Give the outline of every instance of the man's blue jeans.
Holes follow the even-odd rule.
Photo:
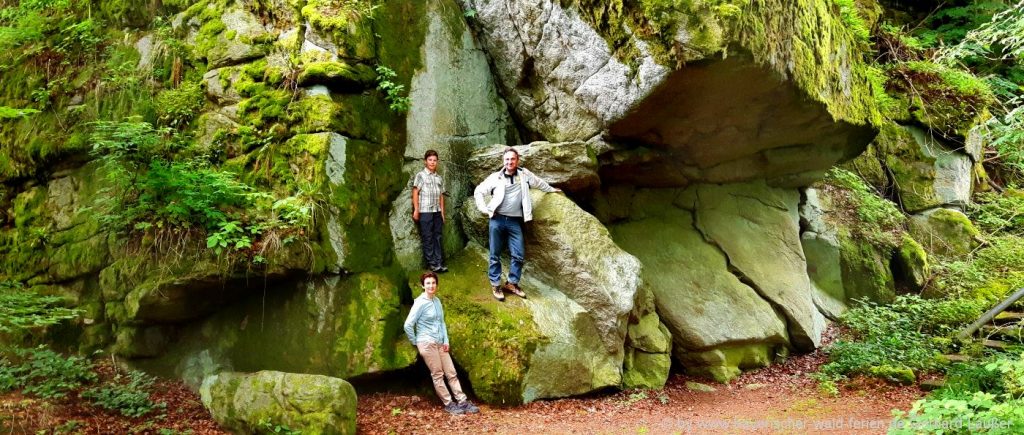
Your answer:
[[[518,284],[521,276],[525,253],[525,249],[522,226],[522,217],[511,217],[495,214],[489,221],[489,263],[488,276],[491,286],[497,286],[501,284],[502,266],[500,257],[507,243],[510,251],[511,262],[508,277],[508,282]]]

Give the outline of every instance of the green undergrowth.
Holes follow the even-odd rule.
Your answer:
[[[940,371],[945,367],[940,355],[952,351],[956,346],[953,336],[962,327],[976,319],[988,307],[983,301],[965,299],[937,300],[905,295],[896,298],[890,305],[878,305],[864,300],[863,305],[852,309],[841,316],[840,323],[849,331],[826,349],[829,359],[816,376],[825,390],[835,391],[835,382],[856,375],[877,377],[904,384],[914,383],[919,373]]]
[[[916,401],[908,411],[895,411],[892,434],[905,434],[937,433],[946,434],[999,433],[1011,434],[1024,432],[1024,353],[1015,352],[997,353],[980,360],[956,364],[948,368],[945,385],[924,399]]]
[[[826,184],[840,189],[841,200],[847,204],[840,204],[839,211],[840,215],[852,211],[856,215],[847,217],[851,221],[849,226],[853,232],[856,238],[867,241],[877,246],[895,248],[902,243],[903,225],[906,218],[893,202],[883,198],[855,173],[845,169],[835,167],[828,172],[825,179]]]
[[[145,238],[158,232],[194,229],[206,233],[207,247],[218,253],[231,251],[244,253],[257,263],[272,253],[266,249],[276,247],[266,242],[271,240],[286,245],[305,232],[312,221],[312,206],[295,196],[276,198],[272,192],[259,190],[239,180],[237,174],[220,169],[208,162],[210,158],[169,128],[156,128],[145,121],[95,123],[93,154],[101,163],[110,185],[96,206],[101,211],[100,220],[113,232],[138,234]]]

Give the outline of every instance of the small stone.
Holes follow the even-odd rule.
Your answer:
[[[759,383],[752,383],[754,384],[749,384],[744,386],[743,388],[747,390],[753,391],[756,390],[761,389],[767,386],[767,385]]]
[[[703,392],[708,393],[717,391],[716,388],[709,385],[691,381],[686,381],[685,385],[688,389],[692,391]]]

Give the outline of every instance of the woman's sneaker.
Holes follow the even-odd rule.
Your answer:
[[[480,409],[467,399],[467,400],[458,403],[458,406],[462,409],[464,413],[474,414],[479,413]]]
[[[450,414],[455,415],[460,415],[466,412],[461,404],[462,403],[457,403],[453,401],[449,405],[445,406],[444,410]]]

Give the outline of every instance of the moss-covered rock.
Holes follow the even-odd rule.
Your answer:
[[[972,165],[969,155],[956,151],[957,147],[947,145],[945,140],[934,136],[929,132],[913,126],[903,126],[887,122],[876,139],[875,144],[881,159],[892,178],[894,188],[904,209],[911,214],[938,206],[953,206],[962,207],[970,202],[972,183]]]
[[[521,283],[530,296],[523,300],[511,296],[503,303],[492,298],[486,273],[487,255],[479,246],[471,244],[463,254],[449,261],[450,272],[441,276],[441,292],[454,359],[464,369],[476,395],[485,402],[499,404],[516,404],[544,398],[564,397],[621,385],[622,355],[605,350],[603,339],[593,315],[557,290],[528,274]],[[409,281],[418,279],[418,274]]]
[[[684,349],[674,349],[673,354],[683,365],[687,373],[713,379],[719,382],[726,383],[740,374],[742,369],[749,369],[765,367],[769,365],[774,357],[779,351],[778,346],[764,343],[751,343],[749,344],[737,344],[706,351],[689,352]]]
[[[265,421],[272,425],[281,425],[310,434],[356,434],[356,391],[347,381],[326,376],[263,371],[251,374],[225,372],[204,379],[200,393],[204,404],[218,423],[239,433],[262,433]]]
[[[671,355],[667,353],[649,353],[638,350],[632,349],[627,354],[624,362],[623,379],[623,388],[628,389],[640,388],[647,389],[659,389],[663,387],[667,380],[671,363]]]
[[[901,245],[894,259],[894,267],[896,282],[910,291],[918,291],[922,289],[927,282],[931,275],[927,254],[921,244],[914,240],[910,235],[904,234]]]
[[[926,211],[911,217],[909,223],[909,233],[924,247],[925,251],[931,254],[941,256],[959,256],[968,254],[980,244],[980,233],[966,215],[959,211],[951,209],[940,208]]]

